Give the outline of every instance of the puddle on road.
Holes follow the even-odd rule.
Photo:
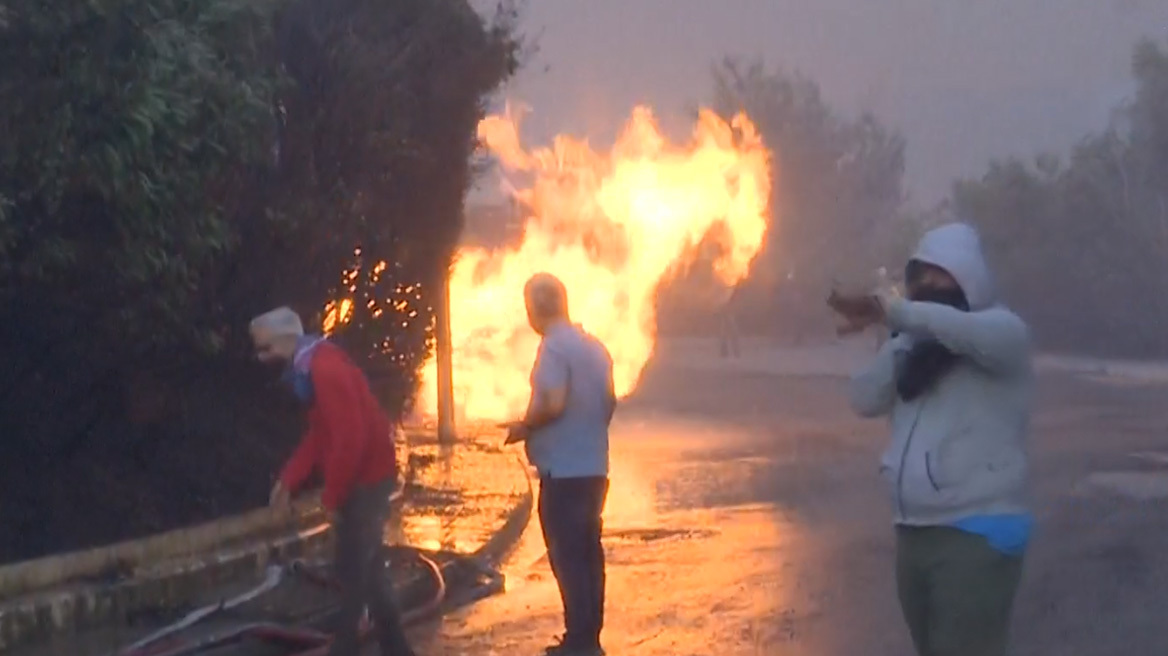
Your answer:
[[[419,440],[410,443],[411,479],[407,483],[407,494],[410,500],[399,525],[391,526],[387,532],[387,540],[436,551],[474,552],[488,541],[528,489],[527,481],[521,474],[521,463],[508,456],[498,447],[484,441],[461,441],[452,445],[441,445],[431,440]]]
[[[803,531],[772,500],[760,501],[748,488],[767,478],[758,472],[769,465],[753,452],[731,448],[741,443],[734,427],[712,422],[655,421],[646,423],[626,420],[614,427],[610,457],[610,486],[603,517],[609,608],[605,638],[609,652],[656,656],[727,653],[724,642],[743,625],[793,607],[796,588],[789,571],[803,549]],[[538,653],[551,636],[563,630],[562,603],[546,557],[537,513],[505,566],[506,591],[460,611],[438,626],[419,651],[431,654],[461,653],[470,654]]]

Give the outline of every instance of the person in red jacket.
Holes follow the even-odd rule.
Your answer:
[[[412,656],[380,557],[390,496],[395,486],[397,471],[392,426],[374,396],[362,371],[336,346],[323,337],[305,336],[300,317],[286,306],[253,318],[249,328],[259,361],[285,366],[284,379],[307,409],[307,431],[271,490],[270,503],[275,507],[287,507],[292,496],[302,488],[314,470],[320,470],[324,484],[321,501],[332,517],[335,530],[335,570],[343,593],[334,640],[330,649],[330,656],[357,656],[359,624],[365,607],[370,607],[382,656]]]

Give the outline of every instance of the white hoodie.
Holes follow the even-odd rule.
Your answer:
[[[885,343],[869,366],[851,379],[851,407],[863,417],[890,415],[892,440],[881,461],[881,470],[891,487],[897,524],[910,525],[948,525],[968,516],[1028,512],[1029,468],[1027,450],[1033,381],[1029,332],[1021,318],[996,302],[992,280],[983,256],[978,235],[971,226],[954,223],[933,229],[923,237],[913,258],[943,268],[953,276],[962,289],[970,306],[969,313],[945,305],[896,299],[886,309],[888,327],[899,335]],[[934,338],[960,357],[959,363],[930,390],[908,403],[896,394],[896,373],[914,341]]]

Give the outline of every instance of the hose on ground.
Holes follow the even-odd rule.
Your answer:
[[[249,602],[274,589],[283,581],[286,569],[280,566],[268,566],[264,581],[254,588],[238,596],[220,601],[193,611],[174,623],[150,634],[124,649],[121,653],[126,655],[145,656],[151,653],[146,647],[158,644],[167,638],[204,620],[218,613],[235,608]]]
[[[250,638],[272,643],[287,645],[293,648],[304,648],[328,642],[330,638],[327,634],[310,629],[298,628],[290,628],[271,623],[254,623],[240,626],[195,640],[188,641],[164,651],[144,652],[154,656],[187,656],[215,649]]]
[[[445,604],[448,609],[456,608],[470,604],[490,596],[503,592],[505,588],[505,577],[497,570],[488,566],[477,559],[469,560],[478,581],[472,586],[465,587],[456,595],[448,596]]]
[[[412,551],[415,556],[429,571],[436,585],[434,596],[421,606],[408,610],[402,614],[401,621],[406,626],[413,624],[429,616],[440,609],[446,597],[447,587],[445,577],[441,567],[431,558],[418,551]],[[326,640],[305,651],[297,652],[292,656],[325,656],[328,652],[332,640]],[[367,641],[373,632],[373,625],[367,621],[363,621],[359,627],[358,636],[361,643]]]
[[[119,652],[117,656],[189,656],[249,639],[278,644],[298,651],[291,652],[297,656],[318,656],[326,654],[331,641],[331,635],[313,629],[284,626],[268,622],[259,622],[231,628],[199,639],[175,643],[167,639],[220,611],[238,606],[273,590],[284,578],[285,568],[270,568],[263,584],[235,598],[196,610],[177,622],[157,631]],[[432,615],[441,609],[446,601],[447,583],[443,570],[433,558],[415,549],[392,546],[391,551],[408,552],[425,567],[434,584],[434,594],[423,604],[402,614],[403,625],[413,624]],[[319,585],[336,588],[338,582],[297,560],[288,567],[297,574]],[[359,630],[361,641],[367,640],[373,630],[369,621],[363,621]],[[311,624],[322,623],[331,612],[317,617]],[[448,566],[458,562],[452,559]]]

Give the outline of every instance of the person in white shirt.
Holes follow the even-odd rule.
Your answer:
[[[565,286],[549,273],[533,275],[524,288],[529,323],[542,338],[531,376],[532,395],[524,418],[509,425],[508,443],[524,442],[529,461],[538,470],[540,481],[538,510],[552,570],[560,589],[565,614],[565,635],[545,653],[563,656],[594,656],[604,653],[600,645],[605,595],[604,551],[601,544],[602,514],[609,486],[608,475],[609,425],[616,407],[612,358],[602,343],[570,320]]]

